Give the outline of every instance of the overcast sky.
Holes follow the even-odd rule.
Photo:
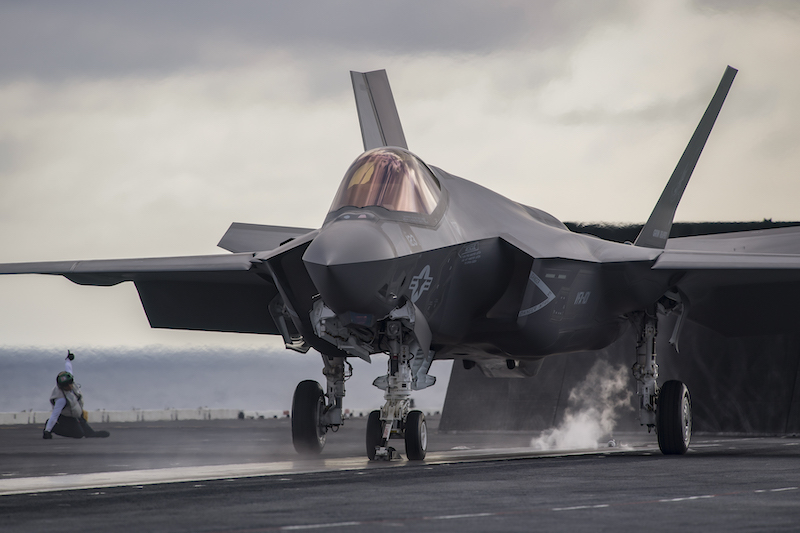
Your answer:
[[[430,163],[569,221],[644,222],[729,63],[740,71],[676,215],[677,221],[800,219],[800,3],[728,1],[405,1],[272,2],[226,1],[2,2],[0,15],[0,262],[225,253],[214,246],[232,221],[318,228],[343,174],[362,147],[348,72],[387,69],[410,149]],[[82,287],[47,276],[8,276],[0,278],[0,346],[150,345],[279,346],[276,340],[256,336],[150,330],[132,284],[108,288]]]

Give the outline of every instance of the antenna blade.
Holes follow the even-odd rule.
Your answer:
[[[711,101],[669,180],[650,217],[637,238],[633,245],[652,248],[664,249],[673,223],[675,212],[689,180],[696,165],[738,70],[728,66]]]

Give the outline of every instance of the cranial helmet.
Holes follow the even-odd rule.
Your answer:
[[[65,371],[63,371],[58,374],[57,379],[57,384],[59,388],[64,389],[73,384],[74,378],[72,374]]]

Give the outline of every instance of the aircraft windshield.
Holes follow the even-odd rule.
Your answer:
[[[427,167],[412,154],[402,149],[393,147],[382,147],[365,152],[349,168],[336,195],[330,210],[332,212],[346,206],[358,207],[377,206],[393,211],[410,212],[429,215],[435,210],[441,193],[438,183]]]

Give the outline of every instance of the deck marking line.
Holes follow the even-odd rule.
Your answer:
[[[362,523],[357,521],[353,521],[349,522],[331,523],[312,524],[306,525],[284,526],[279,529],[281,530],[304,530],[317,529],[337,527],[345,527],[362,525]]]
[[[562,511],[579,510],[592,509],[607,508],[611,506],[607,504],[600,504],[598,505],[587,505],[567,507],[557,508],[553,508],[552,511]]]
[[[657,500],[660,502],[677,502],[694,500],[714,498],[716,495],[701,495],[703,496],[680,497],[679,498],[665,499]]]
[[[495,513],[484,512],[484,513],[463,514],[457,515],[446,515],[430,517],[425,517],[426,520],[444,520],[455,519],[470,518],[491,516],[495,516]]]

